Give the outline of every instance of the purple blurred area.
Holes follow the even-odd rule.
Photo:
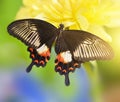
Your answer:
[[[78,85],[74,86],[77,87],[74,89],[76,90],[74,93],[74,90],[72,95],[69,95],[69,92],[66,92],[66,95],[63,96],[59,91],[62,91],[64,95],[65,91],[64,93],[65,90],[61,90],[59,87],[61,86],[59,83],[59,86],[54,86],[57,84],[53,84],[53,86],[49,86],[49,84],[47,88],[46,85],[38,78],[37,78],[33,75],[28,74],[22,70],[18,70],[21,68],[16,68],[17,70],[5,71],[7,70],[1,70],[0,73],[0,102],[92,102],[89,94],[89,83],[86,72],[85,72],[84,68],[82,68],[75,74],[78,74],[78,78],[75,78],[80,80],[77,80]],[[58,87],[58,89],[56,90],[57,89],[53,87]],[[65,86],[65,88],[69,88],[67,87]],[[54,83],[57,83],[57,79],[56,82]],[[74,87],[73,86],[69,86],[72,87]]]

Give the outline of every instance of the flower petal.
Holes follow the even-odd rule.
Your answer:
[[[92,33],[106,41],[111,42],[112,40],[111,36],[107,33],[103,27],[98,25],[90,25],[87,31],[88,31]]]

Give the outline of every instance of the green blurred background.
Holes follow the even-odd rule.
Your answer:
[[[19,69],[20,67],[23,72],[25,71],[25,66],[27,67],[31,61],[31,59],[29,59],[29,54],[26,49],[28,48],[22,43],[16,39],[10,36],[9,35],[7,32],[7,25],[15,19],[16,14],[20,8],[22,4],[22,0],[0,0],[0,68],[1,74],[3,70],[8,71],[20,70]],[[120,94],[120,53],[119,55],[120,48],[119,43],[120,45],[120,28],[105,28],[108,33],[112,36],[113,40],[113,42],[109,44],[111,44],[113,48],[115,53],[115,57],[110,61],[99,61],[98,64],[98,68],[101,81],[100,79],[100,81],[103,87],[102,94],[102,95],[105,100],[105,102],[113,102],[112,100],[113,98],[113,100],[117,99],[115,102],[120,102],[119,98],[116,96]],[[75,75],[75,72],[72,76],[71,74],[71,78],[73,85],[68,88],[64,87],[63,78],[64,80],[64,78],[55,73],[53,69],[54,67],[54,63],[53,65],[54,60],[54,56],[55,54],[53,50],[52,55],[52,57],[50,61],[47,65],[45,69],[41,70],[37,69],[39,68],[34,68],[32,72],[31,73],[31,77],[33,74],[35,78],[40,79],[42,80],[45,86],[51,88],[49,87],[54,88],[57,90],[58,85],[60,85],[61,86],[59,90],[60,93],[62,93],[62,96],[69,94],[66,96],[73,96],[73,92],[74,94],[77,89],[76,88],[76,84],[75,85],[74,82],[75,79],[75,84],[77,81],[77,75]],[[56,86],[56,87],[52,84],[55,83]],[[65,90],[64,92],[61,90]],[[57,80],[56,84],[55,82]],[[59,84],[63,83],[62,84],[62,85]]]
[[[0,56],[1,56],[0,59],[0,65],[2,66],[6,65],[4,66],[8,66],[14,63],[13,59],[14,60],[16,60],[15,64],[16,62],[17,64],[17,62],[22,55],[25,54],[21,49],[25,49],[25,47],[14,39],[8,35],[7,30],[7,26],[10,22],[14,20],[17,12],[19,10],[20,6],[22,3],[22,1],[20,0],[16,0],[18,1],[14,0],[9,1],[7,0],[0,0],[0,47],[1,45]],[[19,51],[21,52],[17,52],[16,50],[13,49],[17,49]]]

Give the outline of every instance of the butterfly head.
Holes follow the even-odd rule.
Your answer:
[[[57,29],[62,30],[63,30],[64,26],[65,25],[61,23],[60,25],[59,23],[59,28]]]

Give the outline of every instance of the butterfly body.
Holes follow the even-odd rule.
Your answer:
[[[51,48],[54,42],[55,42],[55,51],[57,55],[55,59],[55,70],[57,73],[58,71],[60,75],[65,75],[65,84],[68,85],[70,84],[69,77],[69,72],[74,72],[76,68],[79,68],[83,62],[94,60],[104,60],[111,59],[113,56],[113,52],[111,47],[105,41],[98,37],[88,32],[80,30],[72,30],[64,29],[64,25],[62,24],[59,25],[59,28],[57,28],[51,24],[45,21],[36,19],[21,19],[23,20],[18,20],[11,23],[8,27],[8,32],[13,36],[20,40],[25,44],[28,46],[28,50],[30,53],[30,57],[32,60],[31,64],[30,64],[26,70],[28,72],[30,72],[33,66],[34,65],[38,67],[42,66],[43,68],[49,60],[50,58]]]

